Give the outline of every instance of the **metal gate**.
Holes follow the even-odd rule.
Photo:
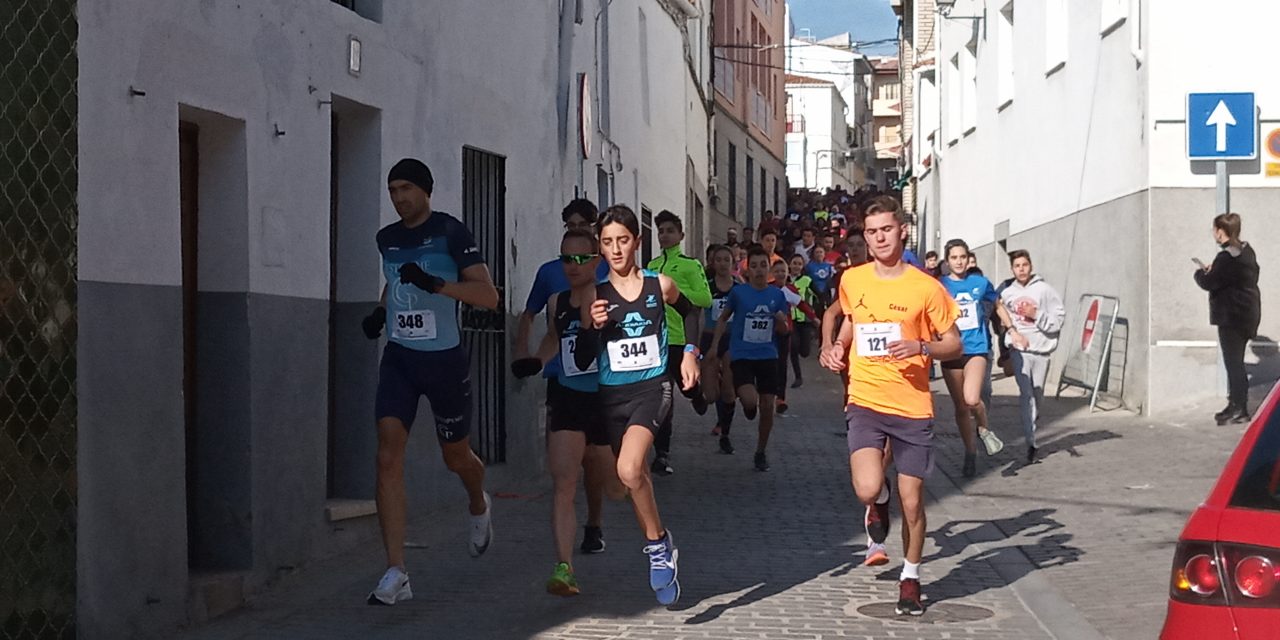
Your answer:
[[[463,147],[463,221],[472,232],[489,269],[498,292],[499,308],[495,311],[462,305],[462,340],[470,355],[473,398],[474,449],[486,463],[506,462],[506,381],[507,373],[505,329],[506,228],[505,221],[505,157],[468,147]]]
[[[8,3],[0,27],[0,638],[74,638],[76,470],[76,380],[77,74],[75,0],[20,0]]]

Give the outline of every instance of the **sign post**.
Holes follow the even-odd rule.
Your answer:
[[[1255,95],[1251,93],[1189,93],[1187,99],[1187,156],[1190,161],[1215,161],[1217,196],[1217,213],[1230,212],[1229,168],[1227,162],[1235,160],[1256,160],[1258,151],[1258,127]]]

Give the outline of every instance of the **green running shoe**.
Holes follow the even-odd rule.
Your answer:
[[[580,592],[576,579],[572,570],[567,563],[559,562],[555,567],[551,576],[546,583],[546,589],[548,593],[561,596],[569,596],[578,595]]]

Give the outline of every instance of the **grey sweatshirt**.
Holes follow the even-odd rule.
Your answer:
[[[1038,354],[1050,354],[1056,349],[1065,318],[1065,307],[1059,294],[1038,275],[1034,275],[1025,286],[1014,280],[999,291],[999,300],[1011,317],[1018,332],[1028,340],[1029,346],[1024,352]],[[1028,320],[1019,313],[1019,309],[1028,302],[1034,304],[1037,310],[1035,320]],[[1005,337],[1006,344],[1012,346],[1009,333]]]

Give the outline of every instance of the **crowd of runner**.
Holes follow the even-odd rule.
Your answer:
[[[843,375],[844,393],[830,408],[844,412],[852,488],[863,509],[868,542],[864,565],[889,563],[890,497],[897,493],[905,544],[897,613],[921,615],[919,571],[926,531],[924,484],[934,466],[932,381],[936,363],[950,393],[966,453],[962,475],[975,475],[978,442],[993,456],[1005,446],[987,424],[994,346],[1000,345],[1001,363],[1018,381],[1028,462],[1036,459],[1035,427],[1049,360],[1064,319],[1062,300],[1035,272],[1025,250],[1009,254],[1014,277],[997,287],[981,273],[965,241],[950,240],[941,259],[931,252],[922,263],[907,249],[908,223],[896,198],[872,191],[837,191],[792,193],[783,217],[767,211],[757,228],[731,229],[726,243],[707,246],[702,261],[681,253],[684,231],[680,217],[666,210],[654,217],[661,254],[647,265],[637,264],[642,231],[634,211],[622,204],[600,211],[588,200],[573,200],[560,214],[565,229],[557,256],[540,267],[514,337],[512,372],[519,379],[541,374],[546,380],[547,459],[554,490],[551,535],[556,559],[545,589],[562,597],[580,593],[572,558],[577,524],[574,499],[583,476],[589,512],[580,548],[585,554],[605,551],[601,504],[606,497],[630,501],[645,542],[650,587],[661,605],[679,599],[678,548],[660,517],[653,477],[673,473],[671,443],[673,407],[677,390],[700,416],[715,408],[712,429],[722,454],[735,454],[731,436],[736,412],[757,423],[753,465],[761,473],[770,470],[767,448],[776,413],[787,412],[786,391],[803,386],[801,362],[818,350],[820,366]],[[430,402],[445,464],[462,480],[470,498],[469,552],[481,556],[492,542],[491,500],[483,488],[484,467],[468,446],[471,412],[468,357],[458,340],[457,303],[494,308],[499,298],[469,230],[453,216],[430,209],[432,178],[427,166],[408,158],[391,169],[387,188],[400,219],[378,233],[386,282],[381,304],[363,323],[370,340],[387,331],[375,408],[378,430],[377,502],[388,567],[368,602],[389,605],[413,597],[404,560],[405,510],[403,471],[405,446],[421,395]],[[533,326],[545,309],[546,329],[541,340],[531,345]]]

